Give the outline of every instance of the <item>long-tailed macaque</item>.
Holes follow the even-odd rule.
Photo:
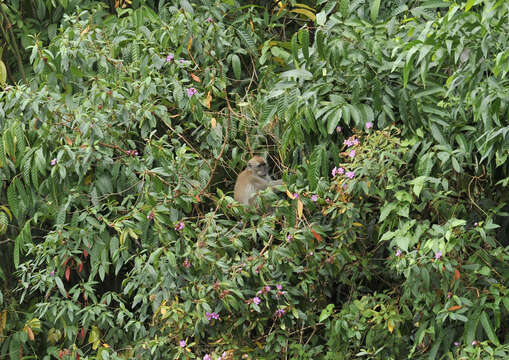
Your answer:
[[[243,203],[245,205],[252,205],[255,195],[257,191],[266,189],[268,187],[278,186],[282,184],[282,180],[272,180],[268,173],[268,167],[265,159],[259,156],[255,156],[249,160],[247,164],[247,168],[239,174],[234,187],[234,199],[239,202]]]

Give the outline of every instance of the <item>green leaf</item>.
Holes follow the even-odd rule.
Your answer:
[[[309,33],[307,29],[302,29],[304,30],[299,31],[300,39],[301,44],[304,57],[307,60],[305,61],[309,61]]]
[[[237,29],[239,36],[243,41],[247,47],[248,50],[254,55],[258,54],[257,53],[256,44],[252,38],[251,38],[250,34],[245,31],[242,29]]]
[[[18,197],[16,193],[16,188],[15,181],[17,181],[16,177],[11,183],[8,188],[7,191],[7,198],[9,206],[10,209],[15,218],[18,219],[20,210],[19,206]]]
[[[438,143],[443,145],[447,143],[445,139],[440,131],[437,126],[433,124],[431,127],[431,131],[433,136]]]
[[[370,17],[372,22],[375,23],[379,13],[380,4],[380,0],[373,0],[371,5],[370,12]]]
[[[55,282],[59,290],[62,295],[62,296],[66,297],[67,296],[66,291],[64,285],[62,281],[59,277],[55,275],[54,280],[55,278]]]
[[[318,53],[323,60],[326,56],[325,46],[324,43],[325,39],[325,35],[323,31],[319,30],[317,30],[315,36],[315,42],[318,52]]]
[[[390,202],[392,203],[386,203],[383,207],[380,212],[380,217],[378,222],[383,222],[392,211],[397,208],[397,203]]]
[[[13,264],[16,269],[19,265],[20,255],[22,244],[21,245],[22,240],[21,233],[15,238],[14,245],[13,260]]]
[[[304,69],[296,69],[294,70],[289,70],[282,73],[279,75],[283,78],[296,79],[308,80],[311,80],[313,77],[312,73]]]
[[[311,156],[310,162],[309,162],[307,170],[307,174],[310,188],[311,192],[315,190],[320,176],[321,154],[321,147],[316,147]]]
[[[323,11],[322,11],[316,14],[316,21],[317,25],[321,26],[325,25],[327,14]]]
[[[293,56],[295,65],[298,69],[299,66],[298,57],[298,51],[299,49],[297,37],[297,33],[296,33],[292,36],[291,43],[292,54]]]
[[[235,77],[235,78],[239,80],[241,77],[241,64],[239,56],[235,54],[233,54],[231,58],[232,66]]]
[[[497,346],[501,346],[498,338],[497,337],[485,312],[482,312],[480,316],[481,325],[482,325],[485,332],[491,342]]]
[[[350,0],[341,0],[340,7],[340,11],[343,17],[343,18],[347,18],[349,14],[349,4]]]
[[[329,318],[332,313],[334,309],[334,304],[328,304],[327,307],[322,310],[319,318],[319,322],[322,322],[328,318]]]
[[[413,192],[418,198],[425,184],[426,176],[421,176],[412,180],[410,183],[414,185],[413,188]]]
[[[0,59],[0,86],[4,87],[6,85],[7,73],[6,67],[4,63]]]
[[[465,6],[465,12],[467,12],[475,5],[476,1],[477,0],[468,0]]]

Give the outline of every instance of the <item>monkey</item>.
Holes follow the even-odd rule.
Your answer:
[[[255,193],[260,190],[263,190],[269,187],[282,185],[282,180],[272,180],[268,173],[268,167],[265,159],[259,156],[255,156],[249,160],[247,164],[247,168],[238,175],[234,188],[234,199],[239,202],[245,205],[251,205],[255,197]]]

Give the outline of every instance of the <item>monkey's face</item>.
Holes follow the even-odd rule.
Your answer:
[[[267,165],[264,159],[258,156],[256,156],[249,160],[249,161],[247,166],[250,171],[254,174],[260,177],[266,177],[268,174],[268,170]]]

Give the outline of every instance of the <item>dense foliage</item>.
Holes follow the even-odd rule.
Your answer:
[[[2,35],[7,38],[0,65],[0,177],[3,189],[0,202],[1,266],[0,354],[9,358],[112,359],[329,359],[476,358],[504,359],[509,356],[509,270],[506,265],[509,260],[509,120],[509,4],[504,0],[474,0],[450,2],[395,0],[242,2],[232,1],[34,1],[8,1],[1,4]],[[264,154],[284,182],[286,192],[264,191],[251,209],[232,200],[234,178],[252,154]]]

